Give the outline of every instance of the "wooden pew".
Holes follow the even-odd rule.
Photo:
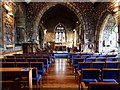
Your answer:
[[[9,67],[14,68],[16,66],[15,63],[16,62],[2,62],[1,64],[3,68],[8,68]]]
[[[43,62],[44,63],[44,67],[46,70],[47,72],[49,67],[48,65],[50,65],[48,63],[48,59],[46,58],[37,58],[37,60],[36,58],[37,62]]]
[[[118,85],[120,85],[116,82],[90,82],[89,84],[89,88],[88,86],[89,90],[118,90]]]
[[[16,61],[15,58],[5,58],[4,60],[7,62],[15,62]]]
[[[21,84],[27,85],[26,84],[28,85],[28,88],[32,88],[32,68],[0,68],[0,73],[2,73],[2,81],[0,81],[0,83],[1,83],[3,88],[6,87],[4,88],[8,87],[12,88],[11,87],[13,88],[13,86],[17,85],[21,86]]]

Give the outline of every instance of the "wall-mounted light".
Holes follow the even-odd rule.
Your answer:
[[[42,24],[45,22],[41,21]]]
[[[74,32],[77,30],[73,29]]]
[[[46,28],[44,31],[44,34],[46,34],[47,30]]]
[[[44,30],[47,31],[47,29]]]

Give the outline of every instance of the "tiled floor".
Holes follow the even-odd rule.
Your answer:
[[[69,89],[67,88],[71,89],[69,88],[74,89],[78,89],[78,85],[76,80],[75,79],[69,64],[67,59],[57,59],[59,58],[55,59],[55,63],[53,63],[51,68],[50,68],[46,81],[45,79],[43,85],[42,83],[42,88],[49,88],[49,89],[54,88],[57,89],[55,88],[60,89]]]

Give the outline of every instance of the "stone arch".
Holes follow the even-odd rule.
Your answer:
[[[98,52],[100,45],[100,39],[102,36],[103,29],[105,28],[106,24],[105,25],[107,19],[107,23],[111,23],[109,22],[108,21],[108,17],[109,19],[111,15],[114,19],[116,24],[117,25],[116,21],[114,17],[111,12],[110,12],[107,10],[105,10],[101,15],[99,18],[96,28],[95,37],[96,35],[96,42],[97,40],[96,45],[97,43],[96,47],[97,45],[96,49]],[[112,28],[111,27],[111,29],[112,29]]]
[[[96,39],[95,44],[96,44],[95,47],[96,45],[95,50],[98,51],[99,47],[99,43],[100,33],[103,27],[104,26],[102,26],[105,19],[109,14],[111,14],[109,10],[104,10],[101,14],[98,20],[95,31],[95,41]]]
[[[36,32],[38,32],[38,26],[40,22],[41,18],[47,10],[56,5],[59,4],[66,6],[68,8],[73,11],[78,18],[78,21],[82,21],[80,22],[82,25],[82,32],[84,32],[85,28],[84,24],[85,26],[84,22],[85,23],[81,13],[80,14],[79,10],[76,10],[79,8],[75,8],[78,6],[73,3],[62,3],[56,2],[54,3],[47,3],[41,10],[35,19],[33,27],[33,30]],[[84,40],[83,37],[82,39]]]

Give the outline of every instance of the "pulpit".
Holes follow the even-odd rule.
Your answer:
[[[27,42],[29,43],[23,43],[22,45],[23,53],[35,53],[36,51],[37,46],[38,47],[37,43]]]

